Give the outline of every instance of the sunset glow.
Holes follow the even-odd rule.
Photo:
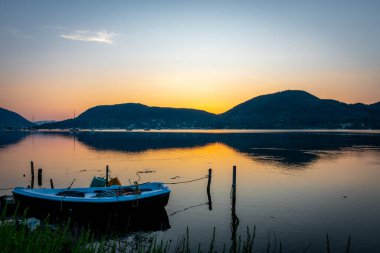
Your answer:
[[[267,1],[261,3],[245,1],[233,2],[117,1],[111,3],[98,1],[85,2],[69,1],[60,2],[42,1],[1,1],[0,9],[0,106],[19,113],[30,120],[61,120],[73,117],[74,110],[79,114],[92,106],[133,102],[153,106],[194,108],[216,113],[221,113],[242,102],[256,96],[288,89],[304,90],[322,98],[336,99],[348,103],[374,103],[380,101],[380,36],[378,30],[380,23],[380,1],[296,1],[291,4]]]

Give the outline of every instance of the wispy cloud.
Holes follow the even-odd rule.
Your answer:
[[[114,42],[114,37],[118,34],[110,32],[112,33],[110,33],[104,30],[102,31],[85,31],[78,30],[70,32],[61,34],[60,33],[60,37],[65,39],[81,41],[89,42],[93,42],[104,43],[112,45]]]

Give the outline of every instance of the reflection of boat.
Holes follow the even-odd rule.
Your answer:
[[[155,209],[162,208],[167,204],[170,193],[170,189],[162,183],[157,182],[153,183],[146,183],[134,186],[118,186],[104,187],[82,188],[46,189],[33,189],[17,187],[12,191],[16,201],[20,203],[22,207],[28,207],[32,210],[44,210],[44,212],[57,213],[67,213],[75,215],[81,215],[85,216],[89,214],[94,214],[105,215],[111,213],[118,213],[125,214],[137,210]]]
[[[89,225],[96,230],[100,232],[108,228],[108,229],[112,228],[114,231],[121,232],[126,232],[149,231],[160,231],[165,230],[170,228],[169,218],[165,208],[160,208],[153,210],[146,210],[138,211],[122,215],[109,217],[109,220],[104,220],[100,223],[99,220],[103,220],[99,218],[88,218],[84,220],[82,218],[79,222],[83,224]]]
[[[162,231],[171,228],[168,215],[164,207],[163,207],[152,210],[141,210],[137,209],[134,211],[126,213],[110,213],[106,216],[93,211],[92,213],[85,215],[78,216],[70,215],[70,220],[79,227],[90,228],[98,235],[103,236],[111,231],[115,235],[125,235],[130,232],[155,231]],[[65,223],[67,220],[67,216],[61,217],[58,217],[58,221]],[[44,219],[46,214],[38,216]],[[51,216],[53,222],[56,216]]]

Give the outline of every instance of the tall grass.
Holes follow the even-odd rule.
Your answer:
[[[84,252],[88,253],[93,252],[99,253],[106,252],[122,252],[145,253],[166,253],[170,252],[189,253],[192,251],[190,245],[191,245],[189,229],[173,246],[171,240],[159,240],[153,236],[149,236],[145,239],[139,238],[135,240],[124,241],[120,239],[104,238],[95,240],[94,234],[89,229],[84,229],[79,233],[79,237],[74,236],[70,230],[69,222],[63,226],[53,227],[44,224],[32,231],[28,226],[25,219],[18,222],[14,220],[10,222],[2,222],[0,225],[0,252],[8,253],[19,252],[31,253],[40,252],[71,252],[80,253]],[[253,252],[253,246],[254,238],[247,228],[247,239],[241,243],[239,238],[238,250],[230,249],[229,252],[239,252],[237,253]],[[205,252],[215,252],[215,228],[213,236],[208,248]],[[203,252],[200,243],[197,252]],[[223,252],[227,251],[224,245]]]
[[[145,233],[136,233],[126,239],[121,239],[115,236],[105,236],[98,238],[91,229],[82,228],[73,230],[73,226],[69,221],[63,224],[53,226],[49,224],[47,219],[34,229],[31,229],[27,222],[25,213],[20,217],[15,216],[6,219],[3,211],[0,222],[0,253],[11,253],[33,253],[37,252],[56,253],[88,253],[93,252],[98,253],[109,252],[113,253],[120,252],[143,253],[167,253],[171,252],[182,253],[187,253],[194,252],[190,245],[194,245],[190,238],[189,228],[174,244],[171,240],[158,239],[153,235]],[[221,252],[240,253],[267,252],[276,253],[282,253],[283,250],[281,241],[277,241],[276,235],[274,235],[274,240],[270,240],[269,234],[266,247],[267,248],[255,249],[256,227],[251,230],[247,227],[245,237],[238,236],[235,244],[228,248],[224,244]],[[215,242],[215,227],[209,245],[198,245],[196,252],[205,252],[212,253],[217,252]],[[330,241],[327,234],[326,247],[326,252],[330,252]],[[351,237],[350,235],[345,252],[350,253]],[[311,242],[304,249],[299,252],[307,252],[311,246]]]

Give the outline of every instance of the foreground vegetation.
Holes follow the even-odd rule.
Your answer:
[[[173,246],[171,241],[158,240],[152,235],[147,237],[141,236],[135,241],[136,237],[127,241],[118,238],[114,239],[107,237],[100,238],[95,238],[94,234],[88,229],[83,229],[78,233],[74,233],[68,223],[62,226],[53,227],[48,225],[42,225],[32,231],[25,220],[1,222],[0,226],[0,252],[8,253],[19,252],[31,253],[40,252],[50,252],[54,253],[63,252],[83,253],[92,252],[100,253],[107,252],[125,252],[148,253],[163,253],[168,252],[191,253],[188,230]],[[236,251],[224,247],[223,252],[253,252],[253,246],[255,234],[248,231],[248,235],[246,240],[242,242],[239,240]],[[206,252],[215,252],[214,248],[215,230],[214,235]],[[202,252],[200,244],[196,252]],[[281,247],[280,249],[274,252],[281,252]]]
[[[152,235],[145,237],[140,235],[140,238],[135,241],[136,237],[126,241],[122,239],[100,238],[95,238],[93,233],[87,229],[82,230],[77,234],[72,232],[68,224],[58,227],[54,227],[43,225],[31,231],[27,224],[22,221],[20,223],[14,222],[0,223],[0,252],[8,253],[19,252],[31,253],[38,252],[50,252],[55,253],[62,252],[85,253],[94,252],[98,253],[107,252],[125,252],[148,253],[164,253],[169,252],[188,253],[192,252],[190,246],[189,231],[175,243],[163,240],[158,240]],[[255,229],[251,232],[247,227],[247,235],[243,241],[240,236],[235,245],[228,248],[224,245],[222,252],[240,253],[263,252],[280,253],[283,251],[281,242],[272,244],[269,240],[266,249],[262,249],[258,251],[254,249],[255,235]],[[203,249],[200,244],[196,252],[217,252],[215,248],[215,229],[209,246]],[[311,245],[310,244],[299,252],[307,252]],[[344,252],[350,252],[350,238],[347,247]],[[329,244],[327,240],[326,252],[330,252]]]
[[[31,224],[30,219],[24,218],[19,218],[15,215],[11,217],[5,217],[4,211],[0,218],[0,252],[8,253],[19,252],[32,253],[39,252],[66,253],[70,252],[77,253],[93,252],[97,253],[110,252],[155,253],[161,253],[174,252],[178,253],[203,252],[219,252],[241,253],[264,252],[279,253],[283,252],[282,243],[277,241],[275,236],[271,242],[268,235],[267,245],[259,250],[254,247],[256,234],[256,226],[251,231],[248,227],[244,239],[240,236],[236,236],[231,246],[224,245],[220,250],[220,244],[217,251],[215,243],[215,227],[209,245],[200,245],[194,250],[190,245],[194,245],[189,236],[189,230],[175,242],[168,240],[159,240],[153,234],[145,233],[136,233],[126,237],[119,237],[116,235],[104,235],[100,236],[90,229],[77,227],[68,221],[64,224],[56,225],[51,225],[47,221],[37,224]],[[330,253],[330,244],[328,235],[327,234],[325,252]],[[349,237],[346,248],[342,252],[350,252],[351,237]],[[299,252],[308,252],[311,246],[310,242]],[[22,217],[26,217],[25,213]]]

